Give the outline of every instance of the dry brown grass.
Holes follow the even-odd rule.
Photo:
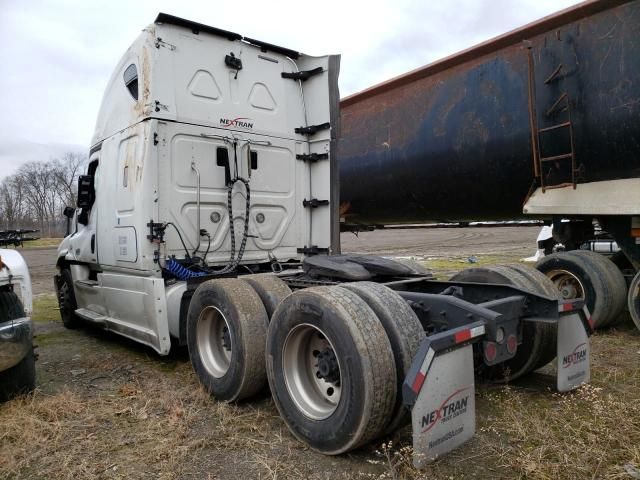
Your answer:
[[[194,421],[212,400],[198,389],[185,389],[178,392],[165,390],[166,385],[155,382],[142,382],[134,384],[123,384],[117,394],[91,397],[67,390],[51,395],[39,392],[9,403],[0,410],[0,448],[3,454],[0,460],[0,471],[9,476],[41,474],[48,478],[129,478],[148,475],[157,478],[177,478],[181,471],[180,466],[202,445],[203,439],[191,434]]]
[[[290,435],[267,394],[237,406],[217,402],[200,389],[183,350],[164,358],[120,338],[90,329],[69,332],[50,319],[59,318],[52,299],[43,296],[36,304],[40,348],[38,392],[0,405],[0,478],[175,479],[239,478],[246,479],[407,479],[490,478],[565,479],[588,478],[625,479],[640,468],[640,334],[630,326],[598,333],[592,338],[592,384],[570,394],[559,395],[552,392],[553,377],[537,374],[512,386],[480,386],[477,390],[478,432],[471,442],[419,472],[411,466],[410,431],[407,427],[390,438],[341,457],[327,457],[314,453]]]
[[[501,386],[480,385],[477,390],[477,409],[478,427],[476,437],[465,446],[429,466],[425,471],[419,472],[411,467],[411,457],[406,438],[404,446],[394,447],[386,444],[379,450],[377,462],[386,469],[378,478],[456,478],[467,477],[488,478],[555,479],[621,479],[640,478],[640,335],[630,327],[596,333],[593,339],[592,382],[569,394],[558,394],[553,391],[553,368],[547,367],[544,374],[538,374],[515,385]]]

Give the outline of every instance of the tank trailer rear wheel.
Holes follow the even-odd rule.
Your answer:
[[[260,297],[266,310],[267,315],[270,320],[274,311],[282,300],[293,292],[286,283],[273,273],[264,273],[262,274],[257,274],[242,276],[241,279],[249,283]]]
[[[566,252],[567,254],[591,260],[595,264],[599,264],[599,269],[606,278],[609,283],[612,300],[612,305],[606,325],[612,325],[618,322],[625,307],[627,302],[627,284],[620,267],[609,258],[601,254],[592,251],[582,250],[577,250]]]
[[[388,424],[396,403],[396,374],[392,348],[382,325],[373,311],[358,295],[342,287],[332,286],[298,290],[282,301],[272,317],[267,336],[266,359],[269,384],[278,411],[292,433],[315,450],[325,454],[337,455],[358,447],[379,436]]]
[[[637,328],[640,330],[640,270],[635,276],[632,281],[628,293],[628,306],[631,317]]]
[[[555,350],[555,336],[546,325],[538,323],[524,322],[522,326],[522,343],[518,345],[517,351],[514,358],[500,364],[492,366],[484,366],[481,375],[488,380],[501,383],[514,380],[536,369],[543,360],[552,343]],[[469,282],[504,284],[539,293],[539,288],[532,286],[536,283],[520,272],[505,265],[498,265],[485,267],[471,268],[462,271],[453,276],[450,280]]]
[[[402,399],[402,385],[422,340],[425,336],[424,330],[417,316],[404,299],[394,291],[383,285],[371,282],[344,283],[340,286],[357,294],[375,313],[385,330],[393,351],[396,369],[396,406],[384,433],[388,434],[409,423],[410,419],[409,411],[404,407]]]
[[[601,328],[611,323],[621,312],[623,305],[619,299],[621,289],[623,296],[626,289],[620,283],[621,274],[613,263],[593,252],[579,251],[572,251],[553,254],[545,257],[537,263],[536,268],[550,278],[560,292],[563,299],[584,298],[593,320],[595,328]]]
[[[264,388],[266,381],[264,355],[268,318],[260,297],[249,284],[239,279],[218,279],[204,282],[196,289],[190,304],[187,317],[187,341],[190,359],[198,378],[207,391],[220,400],[237,401],[249,397]]]

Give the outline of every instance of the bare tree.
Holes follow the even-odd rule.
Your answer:
[[[53,159],[46,162],[31,162],[22,165],[15,174],[4,179],[0,184],[0,228],[39,228],[42,235],[52,236],[63,233],[65,221],[62,216],[62,210],[66,204],[71,206],[76,204],[77,189],[77,179],[87,160],[86,155],[69,152],[60,159]]]
[[[4,229],[24,227],[24,218],[27,213],[27,209],[25,204],[24,191],[20,178],[16,175],[5,178],[0,186],[0,209],[2,213],[1,217]]]
[[[68,152],[60,159],[54,159],[52,163],[54,179],[56,184],[56,188],[64,206],[72,206],[76,204],[77,186],[77,179],[87,162],[87,155],[78,153]]]

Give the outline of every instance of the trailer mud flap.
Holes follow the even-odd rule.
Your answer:
[[[570,314],[562,313],[558,321],[557,348],[557,391],[566,392],[574,389],[590,381],[590,343],[588,338],[591,333],[590,315],[586,307],[570,310],[566,305],[561,303],[559,307]]]
[[[471,344],[485,334],[485,326],[479,323],[465,328],[461,328],[431,336],[424,340],[408,374],[403,387],[403,396],[405,404],[412,406],[412,419],[414,462],[415,468],[422,468],[428,463],[458,447],[473,437],[475,430],[475,391],[473,349]]]

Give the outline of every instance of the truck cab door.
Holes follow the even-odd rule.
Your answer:
[[[89,264],[98,264],[98,258],[97,239],[96,235],[98,215],[98,208],[96,208],[96,203],[97,193],[99,189],[98,183],[99,175],[99,152],[96,152],[91,158],[86,175],[80,176],[78,186],[78,206],[80,210],[77,216],[78,227],[75,233],[70,236],[70,250],[68,254],[69,259]]]

